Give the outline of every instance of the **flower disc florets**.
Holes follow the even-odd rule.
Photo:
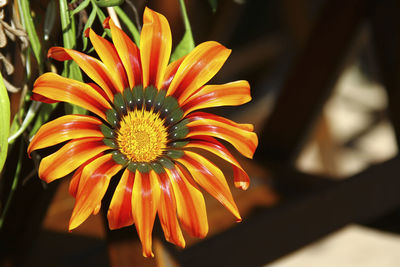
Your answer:
[[[127,115],[123,116],[120,121],[120,126],[118,130],[116,139],[119,147],[120,152],[133,162],[150,162],[162,155],[166,148],[167,138],[167,133],[162,119],[159,118],[159,114],[151,111],[141,110],[135,110],[133,111],[129,111]]]
[[[164,156],[175,158],[179,158],[183,153],[174,149],[179,143],[174,141],[185,138],[188,132],[186,125],[188,121],[182,120],[183,112],[175,98],[171,96],[166,96],[166,90],[158,90],[154,87],[150,86],[144,89],[140,86],[136,86],[132,90],[128,88],[124,90],[123,94],[119,94],[114,95],[114,108],[106,112],[108,125],[103,124],[101,128],[105,138],[104,143],[114,149],[113,157],[116,162],[122,165],[129,165],[131,171],[139,167],[145,171],[150,169],[149,164],[156,164],[165,165],[166,158]]]

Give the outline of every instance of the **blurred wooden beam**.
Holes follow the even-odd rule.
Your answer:
[[[382,0],[378,2],[374,11],[371,15],[373,43],[375,47],[376,57],[379,67],[381,80],[387,92],[388,98],[388,113],[396,133],[397,144],[400,145],[400,18],[398,12],[400,9],[400,2],[397,0]]]
[[[369,0],[357,0],[341,1],[329,0],[317,20],[303,51],[297,59],[282,88],[272,113],[260,137],[260,143],[257,154],[258,159],[292,163],[296,156],[311,126],[331,92],[334,84],[341,70],[342,65],[361,23],[366,17]]]

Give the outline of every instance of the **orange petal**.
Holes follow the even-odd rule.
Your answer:
[[[184,148],[198,148],[206,150],[220,157],[230,163],[231,163],[234,170],[234,183],[236,187],[245,190],[249,187],[250,180],[248,175],[236,160],[226,148],[219,142],[215,139],[209,136],[198,136],[195,138],[200,140],[191,140]]]
[[[75,172],[71,179],[69,187],[69,193],[75,198],[77,193],[83,169],[90,163],[94,160],[104,155],[104,153],[101,153],[88,160],[79,167]]]
[[[240,153],[251,159],[258,145],[258,140],[257,135],[253,132],[243,129],[249,127],[247,126],[239,125],[234,122],[224,118],[218,116],[205,113],[196,112],[187,116],[191,121],[188,125],[189,131],[187,137],[191,137],[195,138],[196,136],[203,135],[216,137],[224,140],[232,144]]]
[[[195,237],[204,238],[208,232],[208,225],[207,216],[204,198],[202,194],[192,180],[191,175],[184,169],[177,165],[176,164],[177,169],[165,169],[170,178],[173,189],[177,207],[177,213],[182,226],[188,233]]]
[[[221,122],[246,131],[254,131],[254,126],[251,124],[240,124],[228,119],[224,117],[219,116],[214,114],[203,112],[196,112],[187,116],[191,121],[207,119],[209,119]]]
[[[75,205],[72,214],[69,225],[69,231],[79,226],[83,222],[93,213],[97,213],[101,204],[101,201],[108,187],[111,177],[115,175],[122,167],[113,160],[111,154],[107,154],[94,160],[86,166],[84,168],[81,175],[81,180],[79,184]]]
[[[56,103],[60,101],[57,101],[40,95],[38,94],[32,94],[31,96],[31,100],[32,100],[45,103],[50,104]]]
[[[185,55],[177,60],[171,63],[167,66],[163,81],[162,89],[167,90],[171,83],[179,67],[183,61],[185,57]]]
[[[218,167],[202,156],[190,151],[184,151],[185,155],[181,158],[177,159],[177,161],[183,164],[189,171],[196,182],[219,201],[236,217],[238,221],[242,221],[239,212],[235,203],[228,185],[222,172]]]
[[[185,101],[182,108],[185,113],[185,115],[195,110],[213,107],[226,106],[235,106],[243,104],[248,102],[251,100],[250,91],[250,84],[246,81],[238,81],[220,85],[207,85],[201,88],[198,92],[194,94]]]
[[[152,231],[157,210],[160,196],[160,190],[156,175],[154,171],[150,171],[150,173],[141,173],[138,171],[136,171],[135,178],[132,195],[132,212],[137,231],[143,247],[143,256],[148,257],[154,257],[152,250]]]
[[[166,240],[177,245],[181,247],[185,247],[185,241],[182,234],[177,218],[176,211],[176,202],[170,178],[168,176],[166,172],[158,174],[161,191],[160,199],[160,203],[158,209],[158,213],[161,225],[163,229]]]
[[[123,93],[124,88],[129,88],[128,82],[124,66],[120,58],[114,45],[102,37],[97,35],[92,29],[88,28],[87,30],[91,42],[98,55],[102,61],[105,65],[108,72],[116,83],[118,91]]]
[[[74,50],[60,47],[51,47],[48,52],[48,56],[55,59],[59,61],[74,60],[83,71],[105,91],[110,100],[113,100],[113,95],[118,92],[118,88],[117,83],[113,79],[105,65],[99,60],[90,56]]]
[[[131,225],[133,224],[132,205],[131,203],[133,186],[134,184],[135,174],[131,172],[126,168],[115,191],[110,204],[107,216],[109,224],[109,228],[112,230]]]
[[[54,73],[46,73],[42,75],[35,81],[34,86],[33,93],[38,94],[57,101],[66,102],[77,105],[91,111],[106,120],[105,110],[110,109],[111,107],[109,102],[100,94],[90,86],[81,82],[63,77]]]
[[[73,171],[89,159],[106,150],[110,148],[104,144],[101,138],[84,138],[70,141],[66,144],[60,149],[56,152],[42,159],[39,168],[39,177],[48,183],[54,180],[62,177],[72,172]]]
[[[81,165],[75,172],[71,179],[69,186],[69,191],[70,195],[74,197],[75,199],[77,191],[79,184],[83,168],[87,165],[83,164],[85,165]]]
[[[111,29],[111,33],[113,42],[121,60],[124,66],[128,77],[130,88],[133,88],[134,86],[142,84],[142,70],[139,51],[138,47],[131,40],[120,28],[116,26],[112,19],[107,18],[105,22],[105,27]]]
[[[87,83],[86,84],[90,86],[95,90],[101,95],[109,102],[112,103],[112,101],[108,96],[103,89],[96,84],[94,83],[89,83],[91,82]]]
[[[99,127],[102,123],[100,120],[91,116],[81,115],[66,115],[49,122],[41,126],[30,143],[27,150],[29,155],[33,150],[40,149],[46,147],[52,146],[71,139],[77,139],[87,137],[104,137]]]
[[[172,40],[170,28],[168,22],[164,16],[146,7],[143,16],[143,26],[140,38],[140,52],[143,74],[143,88],[152,85],[159,89],[161,88],[171,52]]]
[[[97,215],[99,212],[101,208],[101,201],[100,203],[96,205],[94,209],[92,214],[95,215]]]
[[[174,95],[180,104],[184,102],[189,97],[212,78],[220,69],[228,57],[231,51],[215,41],[209,41],[201,44],[194,48],[185,58],[179,67],[171,84],[166,95]]]

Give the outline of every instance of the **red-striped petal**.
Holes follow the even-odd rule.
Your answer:
[[[142,70],[139,51],[138,47],[131,40],[120,28],[116,26],[112,19],[108,18],[103,23],[106,28],[110,28],[113,42],[121,60],[124,66],[128,77],[130,88],[133,88],[134,86],[142,84]]]
[[[215,41],[209,41],[201,44],[194,48],[185,58],[179,67],[171,84],[168,89],[167,95],[171,95],[175,96],[180,104],[181,104],[189,97],[199,89],[213,77],[220,69],[228,57],[231,51]]]
[[[94,31],[89,28],[87,30],[91,42],[98,55],[103,63],[105,64],[106,68],[113,79],[116,83],[118,91],[123,93],[124,88],[129,88],[129,86],[124,66],[120,58],[114,45],[102,37],[97,35]]]
[[[102,123],[100,120],[91,116],[81,115],[66,115],[49,122],[41,126],[30,143],[27,150],[29,154],[34,150],[52,146],[71,139],[77,139],[87,137],[104,137],[99,127]]]
[[[79,167],[75,172],[71,179],[69,187],[69,191],[70,195],[76,198],[76,196],[78,189],[82,173],[83,169],[90,163],[96,159],[104,155],[104,153],[101,153],[88,160]]]
[[[54,100],[43,96],[38,94],[32,94],[31,96],[31,100],[40,102],[49,104],[58,103],[59,101]]]
[[[140,53],[142,65],[143,77],[143,86],[146,87],[152,85],[159,89],[160,89],[163,83],[165,73],[168,63],[171,51],[172,44],[172,40],[170,28],[168,22],[164,16],[146,7],[143,16],[143,26],[140,38]]]
[[[113,100],[113,95],[118,92],[117,82],[113,79],[105,65],[101,61],[97,59],[80,52],[70,49],[59,47],[51,47],[48,52],[48,56],[56,60],[61,61],[70,60],[74,60],[83,71],[104,90],[107,95],[108,95],[109,99]]]
[[[132,192],[135,178],[135,174],[131,172],[126,168],[115,191],[112,199],[110,205],[107,216],[109,224],[109,229],[116,229],[127,226],[132,225],[134,221],[132,213]]]
[[[110,148],[104,144],[101,138],[86,138],[78,139],[70,141],[66,144],[60,149],[56,152],[42,159],[42,160],[39,166],[39,177],[48,183],[54,180],[62,177],[72,172],[73,171],[89,159],[106,150]]]
[[[250,84],[246,81],[238,81],[220,85],[207,85],[201,88],[198,92],[194,94],[186,100],[182,107],[185,113],[185,115],[195,110],[213,107],[226,106],[234,106],[241,105],[250,101],[251,100],[250,91]]]
[[[61,102],[66,102],[80,106],[96,114],[104,119],[106,118],[105,113],[106,110],[111,108],[110,103],[100,94],[90,86],[81,82],[63,77],[54,73],[46,73],[42,75],[35,81],[34,86],[33,93]]]
[[[176,165],[176,169],[166,169],[171,181],[176,201],[178,217],[184,229],[191,235],[196,237],[203,238],[208,234],[208,225],[207,216],[204,198],[202,194],[194,183],[190,174],[178,165]]]
[[[208,160],[202,156],[190,151],[184,151],[185,155],[181,158],[177,159],[177,161],[184,165],[188,169],[195,181],[222,204],[236,217],[237,221],[241,221],[240,215],[236,205],[233,199],[231,192],[224,176],[221,170],[216,166]]]
[[[167,90],[168,90],[169,87],[179,67],[183,61],[185,57],[185,55],[177,60],[171,63],[167,66],[163,81],[162,89]]]
[[[115,175],[122,167],[113,160],[111,154],[107,154],[94,160],[86,166],[84,168],[82,172],[75,203],[69,225],[69,231],[77,227],[82,223],[93,213],[97,213],[100,207],[102,198],[107,190],[111,177]]]
[[[208,136],[196,136],[196,140],[191,140],[184,148],[198,148],[206,150],[220,157],[230,163],[231,163],[234,171],[234,183],[236,187],[245,190],[249,187],[250,180],[247,174],[241,166],[226,148],[222,144],[212,137]]]
[[[137,231],[143,247],[143,256],[148,257],[154,257],[152,250],[152,231],[157,210],[160,196],[160,190],[157,178],[153,170],[149,173],[141,173],[138,171],[136,171],[135,178],[132,195],[132,212]]]
[[[207,119],[209,119],[221,122],[237,128],[239,128],[246,131],[254,131],[254,126],[251,124],[240,124],[228,119],[214,114],[203,112],[196,112],[186,116],[186,117],[190,119],[192,121]]]
[[[196,112],[191,114],[187,116],[191,121],[188,125],[189,131],[187,137],[191,137],[195,138],[196,136],[203,135],[216,137],[224,140],[232,144],[240,153],[251,159],[258,145],[258,140],[257,135],[253,132],[246,130],[253,128],[250,126],[236,123],[225,118],[218,116],[200,112]]]
[[[166,240],[177,245],[181,247],[185,247],[185,241],[182,234],[177,218],[176,211],[176,202],[170,178],[168,176],[166,172],[156,175],[158,176],[161,190],[160,199],[160,203],[158,209],[158,213],[161,225],[163,229]]]
[[[90,86],[102,96],[109,102],[111,103],[112,101],[108,96],[103,89],[96,84],[94,83],[85,83]]]

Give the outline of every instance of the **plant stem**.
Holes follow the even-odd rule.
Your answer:
[[[29,109],[21,126],[18,130],[18,131],[8,138],[8,144],[12,144],[26,129],[32,121],[34,118],[39,108],[42,103],[41,102],[33,101]]]
[[[180,8],[183,20],[186,33],[184,34],[189,34],[192,40],[193,40],[193,37],[191,28],[187,13],[185,4],[184,0],[179,0]]]

